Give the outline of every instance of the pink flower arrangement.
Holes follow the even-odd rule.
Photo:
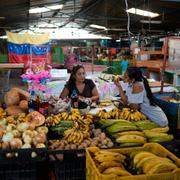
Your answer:
[[[42,71],[40,72],[42,73],[37,74],[32,73],[34,72],[29,72],[31,73],[21,75],[21,77],[24,79],[22,80],[26,82],[29,81],[40,82],[51,78],[51,77],[50,73],[44,70]]]

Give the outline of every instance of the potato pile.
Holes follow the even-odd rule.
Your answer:
[[[95,129],[94,125],[91,125],[91,137],[83,140],[82,143],[78,144],[79,143],[68,143],[67,140],[64,139],[60,140],[49,140],[49,149],[54,150],[58,150],[79,149],[83,149],[88,147],[92,147],[96,146],[100,148],[108,148],[113,147],[113,143],[110,138],[106,137],[106,134],[99,129]]]

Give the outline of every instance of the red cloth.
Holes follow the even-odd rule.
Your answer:
[[[116,54],[116,48],[111,48],[111,54],[114,55]]]
[[[20,63],[29,64],[30,62],[30,55],[18,55],[13,53],[9,53],[8,56],[8,62],[11,63]],[[46,62],[45,56],[39,56],[35,55],[32,57],[33,59],[32,63],[45,62]],[[47,58],[47,62],[48,64],[52,64],[52,58],[51,54],[48,54]]]

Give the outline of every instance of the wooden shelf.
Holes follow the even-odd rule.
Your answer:
[[[4,63],[0,64],[0,69],[23,69],[24,67],[24,63]]]
[[[143,48],[139,50],[141,51],[137,54],[142,55],[146,54],[153,55],[164,55],[164,49],[162,46],[162,49],[158,51],[157,50],[153,51],[149,50],[151,51],[145,50]]]
[[[134,63],[135,61],[135,66],[138,67],[143,67],[152,68],[156,68],[160,69],[163,65],[163,60],[135,60]]]

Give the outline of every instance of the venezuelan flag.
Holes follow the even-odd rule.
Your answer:
[[[27,65],[28,64],[32,61],[32,63],[45,62],[43,63],[47,62],[49,64],[53,63],[52,62],[51,49],[49,43],[49,35],[48,33],[39,35],[25,34],[21,34],[9,32],[5,32],[7,33],[8,40],[7,44],[8,52],[8,59],[9,63],[23,63]]]

